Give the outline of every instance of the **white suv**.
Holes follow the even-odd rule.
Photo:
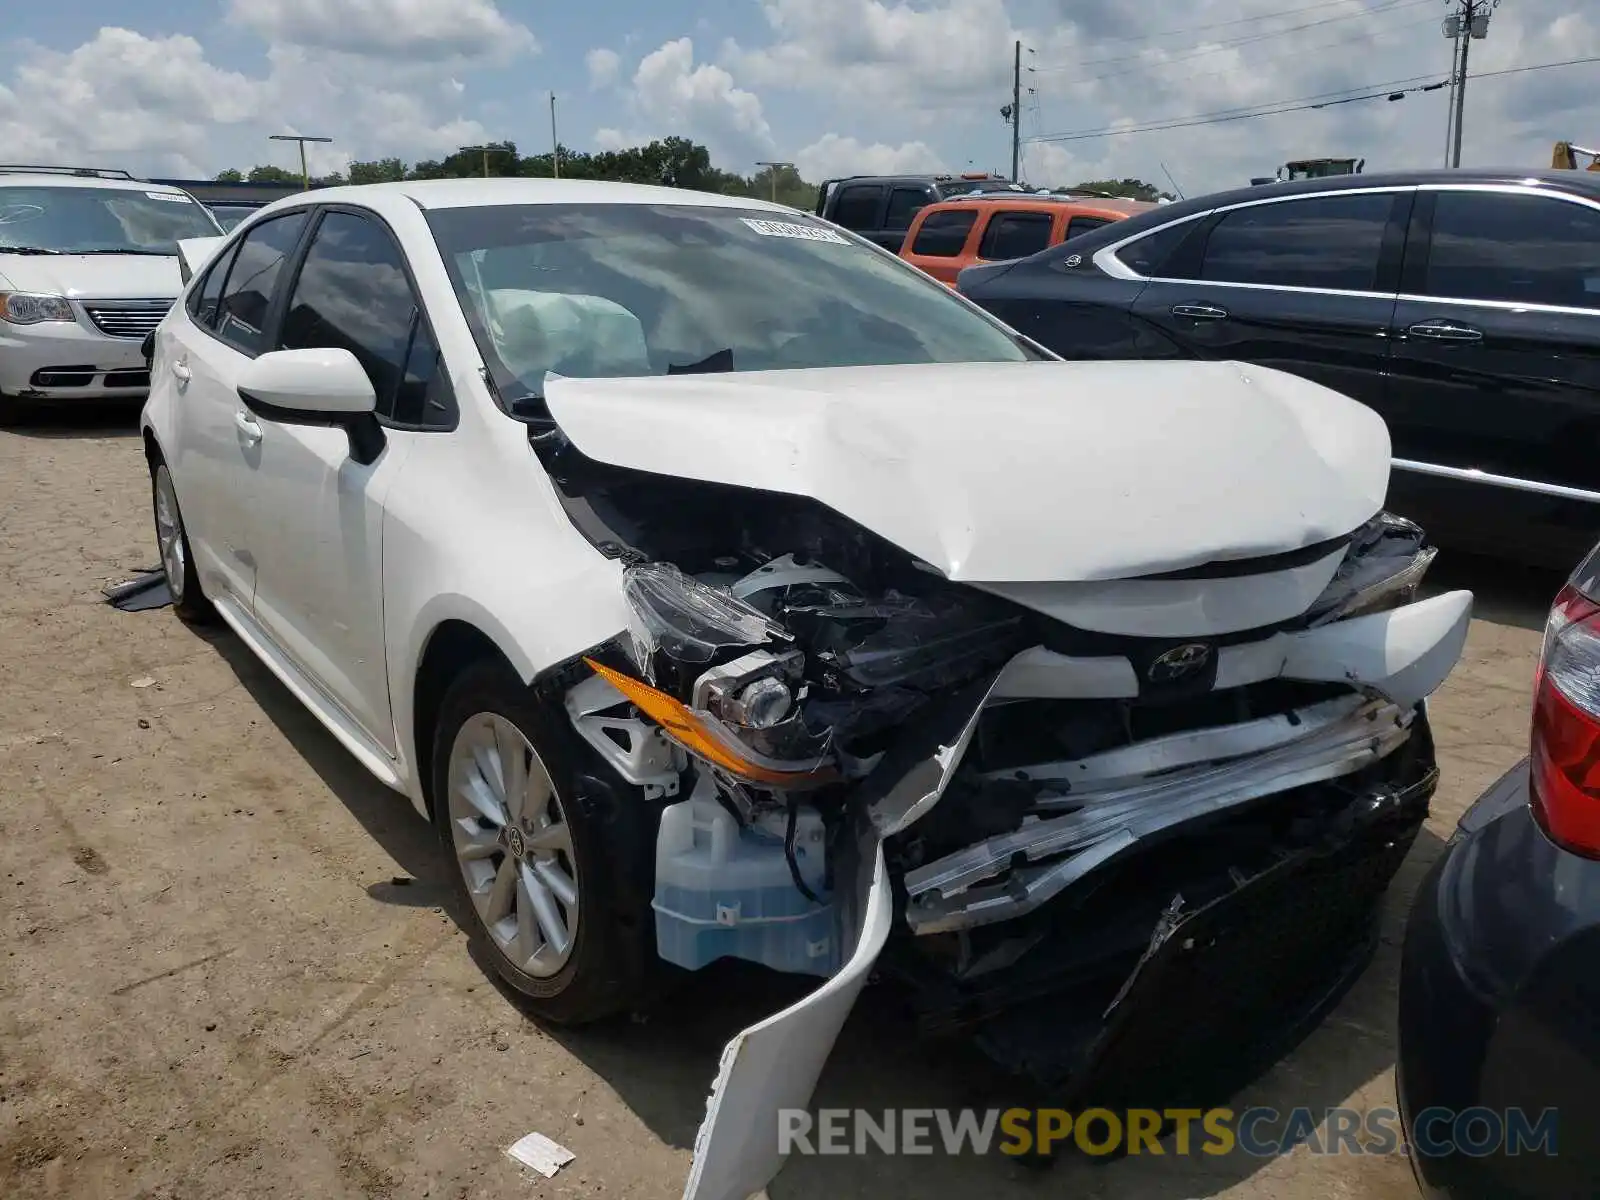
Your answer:
[[[181,189],[135,180],[127,172],[0,165],[0,424],[10,423],[31,406],[94,399],[141,397],[149,388],[149,373],[140,346],[170,308],[181,288],[176,241],[215,236],[221,231],[211,213]]]

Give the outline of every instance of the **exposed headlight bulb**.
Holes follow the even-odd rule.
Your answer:
[[[769,676],[755,680],[739,692],[736,701],[727,715],[740,723],[753,728],[766,729],[776,726],[788,716],[793,706],[792,691],[780,680]]]

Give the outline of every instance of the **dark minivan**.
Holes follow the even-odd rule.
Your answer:
[[[960,175],[890,176],[859,176],[825,180],[818,188],[817,214],[895,253],[899,252],[915,215],[926,205],[960,195],[999,191],[1027,191],[1024,186],[984,172]]]
[[[1326,384],[1370,405],[1387,419],[1395,458],[1388,506],[1426,525],[1434,539],[1569,570],[1600,532],[1600,178],[1575,173],[1458,171],[1338,177],[1256,187],[1171,204],[1016,262],[969,268],[959,277],[959,290],[1064,358],[1192,358],[1237,360],[1281,368]]]

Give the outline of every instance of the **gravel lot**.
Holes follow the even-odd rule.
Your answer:
[[[99,588],[155,562],[145,467],[128,414],[82,414],[72,425],[0,433],[0,932],[0,1196],[21,1198],[428,1197],[678,1197],[719,1048],[730,1033],[790,995],[787,981],[718,973],[697,980],[648,1017],[579,1033],[546,1030],[527,1020],[472,959],[448,911],[432,833],[403,800],[370,780],[228,633],[193,633],[167,611],[124,615],[101,603]],[[1435,579],[1479,591],[1479,612],[1463,663],[1432,705],[1444,776],[1431,821],[1390,896],[1386,944],[1373,968],[1325,1025],[1237,1104],[1392,1104],[1393,1004],[1399,932],[1408,895],[1464,806],[1524,752],[1531,672],[1554,577],[1444,555]],[[1103,1166],[1070,1159],[1039,1175],[996,1158],[797,1159],[771,1188],[772,1198],[971,1197],[1414,1197],[1403,1158],[1338,1159],[1299,1153],[1277,1161],[1134,1159]],[[818,1103],[842,1107],[934,1106],[975,1101],[960,1065],[908,1042],[893,1006],[869,994],[852,1018],[819,1091]],[[575,1150],[577,1160],[550,1182],[520,1172],[502,1149],[534,1129]]]

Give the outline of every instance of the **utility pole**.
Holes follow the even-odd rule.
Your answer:
[[[791,162],[775,161],[757,161],[756,166],[768,168],[771,193],[771,199],[773,203],[777,203],[777,173],[779,169],[784,168],[794,169],[795,164]]]
[[[1460,166],[1463,135],[1465,95],[1467,82],[1470,41],[1486,39],[1491,13],[1498,5],[1500,0],[1446,0],[1456,9],[1444,20],[1443,29],[1446,36],[1455,39],[1459,48],[1457,65],[1454,75],[1454,88],[1453,127],[1450,166],[1455,169]]]
[[[490,177],[489,166],[489,152],[509,152],[509,145],[485,144],[462,147],[461,149],[467,151],[479,151],[482,156],[482,165],[483,177],[486,179]]]
[[[1460,56],[1460,42],[1458,38],[1452,41],[1452,62],[1449,77],[1449,90],[1447,104],[1447,124],[1444,148],[1444,165],[1449,168],[1454,137],[1455,119],[1455,108]]]
[[[331,143],[334,139],[327,137],[292,135],[269,135],[269,140],[292,141],[299,143],[299,149],[303,186],[304,190],[310,190],[309,174],[305,146],[307,142],[324,143]]]
[[[1018,181],[1020,169],[1021,65],[1022,42],[1017,39],[1014,48],[1013,92],[1011,108],[1012,142],[1012,158],[1010,180]]]
[[[559,143],[556,121],[556,96],[553,89],[550,94],[550,109],[552,140],[552,154],[553,176],[556,180],[560,178]]]

